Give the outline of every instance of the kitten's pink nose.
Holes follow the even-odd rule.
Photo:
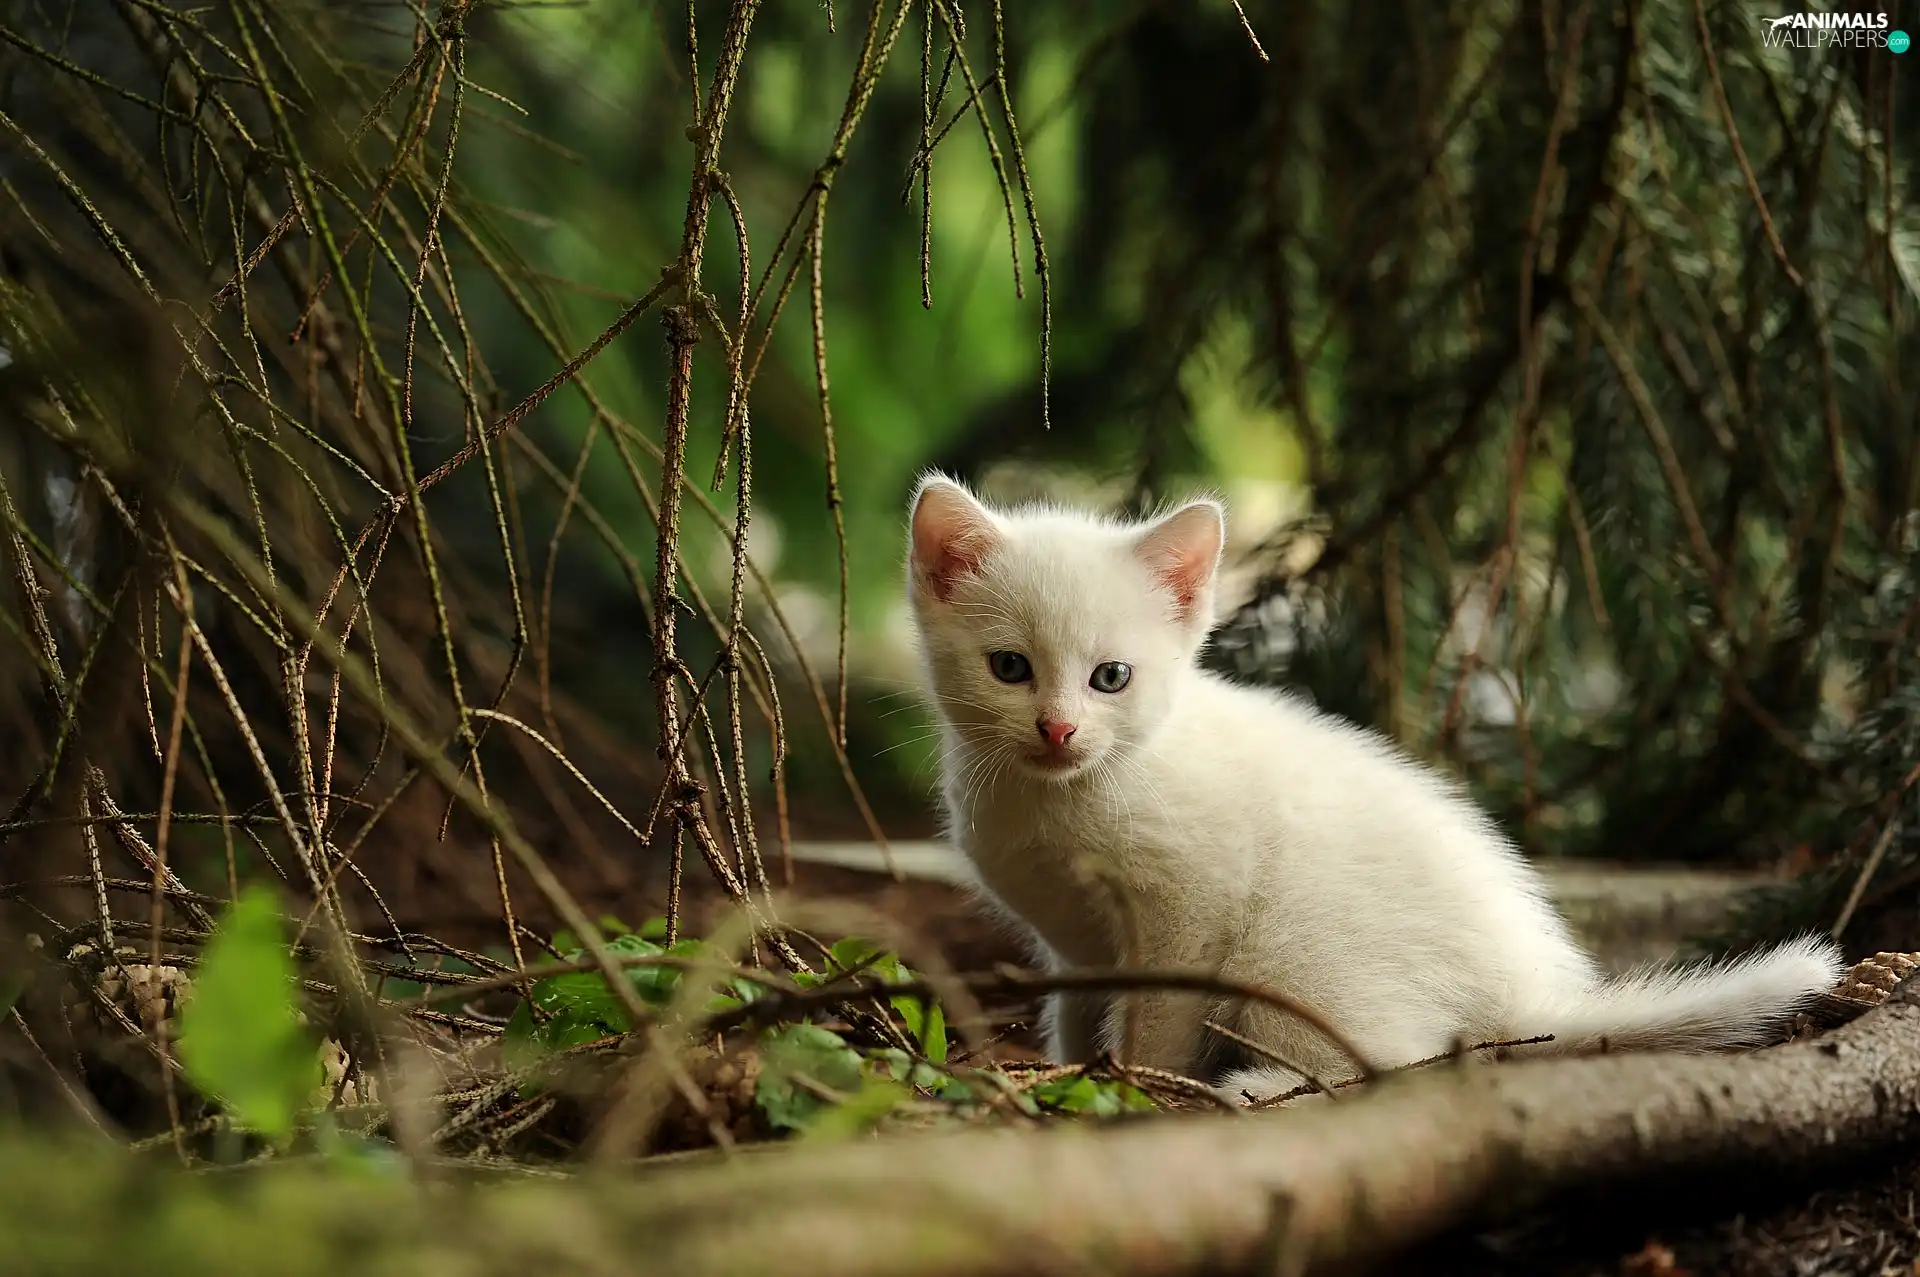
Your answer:
[[[1075,724],[1057,720],[1040,719],[1036,724],[1040,735],[1055,749],[1064,745],[1077,729]]]

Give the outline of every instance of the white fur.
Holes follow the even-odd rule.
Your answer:
[[[1031,932],[1048,965],[1199,969],[1281,990],[1317,1009],[1381,1066],[1409,1063],[1467,1044],[1553,1034],[1555,1051],[1607,1045],[1701,1050],[1752,1043],[1840,974],[1837,946],[1811,936],[1732,964],[1604,978],[1548,901],[1540,878],[1454,783],[1379,736],[1282,693],[1238,685],[1197,668],[1225,526],[1219,505],[1199,501],[1153,524],[1128,524],[1056,509],[990,512],[953,481],[930,475],[915,494],[908,584],[921,651],[941,726],[943,797],[949,832],[977,869],[985,893]],[[1226,1045],[1202,1023],[1220,1018],[1282,1059],[1325,1078],[1351,1076],[1353,1064],[1309,1027],[1262,1005],[1233,1006],[1190,993],[1133,994],[1130,1018],[1096,996],[1053,997],[1047,1014],[1054,1056],[1073,1062],[1115,1049],[1129,1018],[1133,1063],[1205,1074]],[[1262,1096],[1294,1088],[1299,1072],[1264,1064],[1226,1076],[1222,1089]],[[1039,718],[1076,723],[1065,760],[1046,767]],[[1006,650],[1028,657],[1032,681],[1008,685],[990,671],[988,653]],[[1132,681],[1113,695],[1089,687],[1090,672],[1108,660],[1130,664]]]

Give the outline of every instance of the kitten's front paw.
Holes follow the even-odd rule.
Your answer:
[[[1327,1098],[1300,1074],[1277,1066],[1238,1070],[1226,1076],[1213,1090],[1215,1094],[1231,1103],[1244,1107],[1270,1108],[1291,1107],[1322,1100]]]

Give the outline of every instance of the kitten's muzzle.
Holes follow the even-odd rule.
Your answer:
[[[1070,743],[1077,730],[1077,724],[1043,718],[1036,721],[1036,729],[1044,744],[1040,752],[1030,755],[1030,761],[1036,766],[1045,770],[1070,770],[1078,766],[1080,759]]]

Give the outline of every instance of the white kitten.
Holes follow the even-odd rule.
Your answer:
[[[1198,668],[1225,531],[1222,507],[1200,500],[1144,526],[1051,509],[993,513],[955,482],[933,475],[918,486],[912,512],[909,593],[943,736],[943,794],[950,835],[975,865],[987,894],[1032,930],[1048,965],[1198,969],[1283,991],[1317,1009],[1381,1066],[1410,1063],[1468,1043],[1552,1034],[1557,1051],[1600,1045],[1701,1050],[1756,1042],[1808,997],[1830,988],[1842,968],[1836,945],[1811,936],[1732,964],[1604,978],[1547,900],[1539,877],[1449,779],[1404,755],[1389,740],[1278,692],[1237,685]],[[1131,1062],[1206,1076],[1234,1068],[1223,1089],[1263,1096],[1296,1087],[1300,1074],[1249,1057],[1203,1026],[1212,1017],[1320,1077],[1350,1077],[1353,1065],[1309,1026],[1262,1005],[1233,1006],[1193,993],[1134,994]],[[1052,997],[1047,1027],[1054,1057],[1078,1062],[1121,1047],[1120,1013],[1101,996]]]

